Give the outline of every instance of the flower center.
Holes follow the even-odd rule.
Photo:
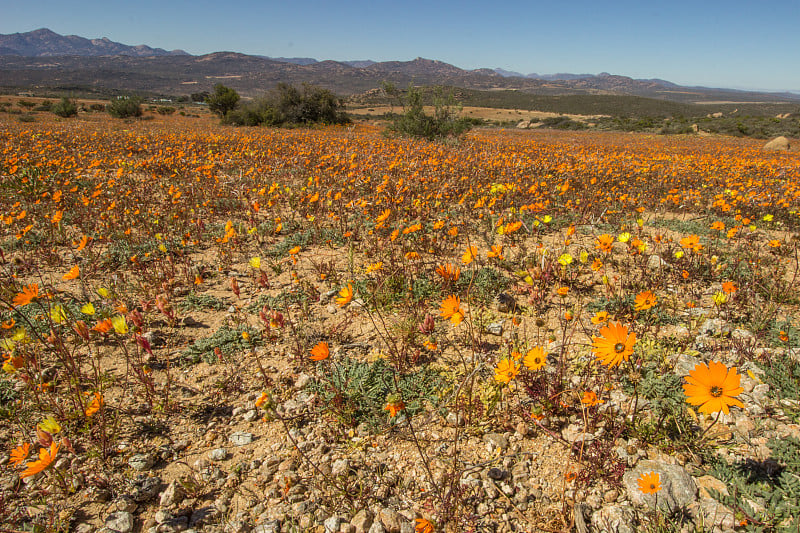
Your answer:
[[[626,347],[624,343],[619,342],[614,345],[614,351],[617,353],[621,353],[625,351],[625,347]]]
[[[717,398],[721,397],[723,393],[723,389],[719,386],[712,386],[710,390],[710,395],[713,397]]]

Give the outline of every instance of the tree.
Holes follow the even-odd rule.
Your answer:
[[[318,123],[327,124],[343,124],[348,123],[349,119],[343,111],[343,101],[331,91],[310,84],[304,83],[300,89],[285,83],[280,83],[272,91],[261,97],[237,108],[223,117],[223,122],[235,125],[244,125],[253,126],[258,125],[281,126],[302,125]]]
[[[106,107],[110,115],[116,118],[121,118],[138,117],[142,115],[141,103],[141,99],[137,97],[123,96],[118,96]]]
[[[470,121],[465,118],[458,118],[454,109],[453,99],[452,95],[444,96],[440,87],[433,92],[434,116],[426,114],[424,110],[422,88],[409,87],[404,104],[404,113],[393,118],[390,130],[403,135],[431,140],[440,139],[451,137],[458,138],[469,130],[471,126]]]
[[[78,113],[77,105],[66,97],[62,97],[60,101],[50,107],[51,111],[58,116],[65,118],[76,116]]]
[[[216,84],[214,93],[209,96],[205,100],[210,110],[222,117],[226,116],[227,113],[235,108],[240,99],[239,95],[236,91],[221,84]]]

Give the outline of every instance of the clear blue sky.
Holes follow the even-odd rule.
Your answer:
[[[194,55],[226,50],[260,55],[342,60],[409,60],[419,57],[442,60],[462,68],[498,67],[525,73],[599,73],[604,71],[639,78],[662,78],[682,85],[800,91],[800,0],[769,2],[753,0],[634,1],[572,0],[484,1],[403,1],[363,0],[333,2],[317,0],[249,1],[243,0],[139,1],[53,0],[26,2],[0,0],[0,33],[16,33],[46,27],[58,33],[93,38],[105,37],[129,45],[143,44],[168,49],[181,48]]]

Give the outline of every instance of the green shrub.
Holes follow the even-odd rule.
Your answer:
[[[137,117],[142,116],[141,99],[137,97],[125,97],[121,96],[111,101],[111,103],[106,107],[110,115],[116,118],[122,118]]]
[[[233,89],[220,84],[216,84],[214,93],[208,96],[205,101],[211,111],[214,113],[224,117],[235,108],[240,99],[239,94]]]
[[[159,106],[156,110],[159,114],[164,115],[169,115],[173,114],[176,110],[176,108],[169,106]]]
[[[542,120],[542,125],[547,128],[569,130],[578,130],[587,129],[587,125],[583,122],[575,121],[566,116],[560,116],[556,117],[549,117]]]
[[[426,114],[424,110],[423,97],[423,92],[420,88],[409,87],[404,104],[404,113],[393,118],[390,130],[399,134],[417,138],[424,138],[430,140],[460,137],[471,128],[470,120],[463,118],[458,118],[454,106],[452,94],[445,98],[440,87],[434,91],[433,101],[434,111],[433,116]]]
[[[331,91],[310,84],[304,83],[300,89],[285,83],[280,83],[277,87],[265,95],[247,104],[239,106],[226,114],[223,118],[224,123],[240,126],[254,126],[258,125],[279,126],[306,125],[311,124],[345,124],[351,122],[343,111],[343,101]]]
[[[58,116],[66,118],[77,116],[78,112],[77,106],[74,101],[72,101],[65,97],[61,97],[63,98],[58,103],[51,105],[51,111]]]

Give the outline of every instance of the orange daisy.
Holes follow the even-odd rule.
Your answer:
[[[310,352],[312,355],[308,358],[314,361],[321,361],[328,358],[330,354],[329,346],[327,342],[320,342],[311,349]]]
[[[464,313],[460,307],[460,300],[458,296],[452,295],[441,302],[440,309],[440,316],[446,319],[450,319],[453,325],[457,326],[463,321]]]
[[[651,472],[647,473],[643,473],[637,480],[638,486],[640,491],[645,494],[653,494],[658,492],[661,490],[660,477],[659,473],[655,472]]]
[[[636,295],[635,299],[634,306],[635,311],[641,311],[649,309],[653,307],[657,304],[657,299],[653,292],[648,290],[649,291],[644,291]]]
[[[9,461],[12,466],[17,466],[21,464],[28,456],[30,452],[30,444],[26,442],[11,451],[10,456],[10,461]]]
[[[450,263],[444,263],[446,264],[439,265],[436,269],[436,273],[440,276],[446,281],[451,282],[457,281],[460,276],[460,270],[457,266]]]
[[[385,405],[384,410],[389,411],[390,417],[394,417],[401,411],[406,407],[403,401],[393,401],[395,402],[390,402]]]
[[[346,287],[342,288],[339,292],[339,297],[336,298],[336,303],[341,307],[343,307],[352,301],[353,297],[353,288],[352,283],[348,283]]]
[[[468,264],[472,262],[477,256],[477,248],[474,246],[469,246],[462,256],[462,261],[464,264]]]
[[[76,265],[70,269],[67,273],[62,276],[62,279],[67,280],[72,280],[78,278],[80,273],[80,270],[78,265]]]
[[[54,460],[59,449],[59,445],[53,441],[49,448],[41,448],[39,452],[39,459],[28,463],[25,470],[19,474],[22,479],[32,476],[46,469]]]
[[[744,408],[744,404],[736,398],[744,390],[740,385],[740,376],[734,367],[730,369],[722,363],[712,361],[707,365],[703,363],[696,365],[686,378],[687,384],[683,385],[685,395],[688,403],[694,406],[700,406],[698,410],[702,413],[712,414],[721,411],[728,415],[730,405]]]
[[[415,519],[415,533],[434,533],[434,527],[432,523],[426,519],[420,518]]]
[[[499,383],[508,383],[514,379],[519,372],[519,365],[509,358],[503,358],[497,365],[495,369],[495,380]]]
[[[619,365],[623,359],[627,361],[633,352],[633,348],[636,341],[636,337],[635,333],[629,333],[628,328],[618,323],[612,323],[600,329],[600,337],[593,336],[594,355],[600,360],[601,364],[611,367]]]
[[[612,252],[612,245],[614,240],[614,236],[607,234],[603,234],[598,236],[596,241],[595,248],[607,254]]]
[[[546,355],[544,349],[541,347],[535,347],[529,350],[523,359],[523,363],[525,367],[533,371],[541,369],[546,363]]]
[[[17,294],[13,299],[13,304],[16,306],[21,307],[26,305],[39,296],[39,288],[37,283],[33,283],[23,288],[22,292]]]

